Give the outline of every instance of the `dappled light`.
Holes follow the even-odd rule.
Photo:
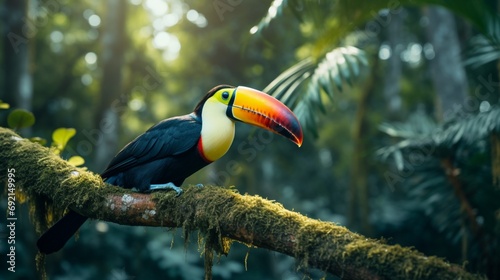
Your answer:
[[[492,0],[407,0],[269,1],[213,0],[43,1],[7,0],[0,2],[2,34],[0,82],[0,180],[5,187],[0,198],[0,211],[5,214],[0,251],[7,259],[0,272],[0,279],[418,279],[500,279],[500,2]]]

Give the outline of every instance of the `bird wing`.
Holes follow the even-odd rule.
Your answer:
[[[201,122],[191,115],[173,117],[162,121],[152,127],[125,146],[111,161],[106,169],[100,176],[105,179],[113,176],[132,168],[148,162],[167,157],[178,155],[188,150],[196,145],[201,135]]]

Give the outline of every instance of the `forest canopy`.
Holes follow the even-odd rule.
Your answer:
[[[54,156],[98,175],[122,147],[162,119],[190,113],[207,91],[218,84],[242,85],[261,90],[280,100],[295,112],[304,129],[304,143],[300,149],[274,134],[237,123],[234,142],[225,156],[188,178],[183,186],[201,184],[274,201],[309,218],[346,227],[349,231],[396,246],[411,247],[423,254],[445,260],[467,271],[491,279],[500,279],[500,203],[500,167],[499,50],[500,34],[499,1],[487,0],[338,1],[300,0],[250,1],[238,0],[195,1],[183,0],[78,1],[54,0],[44,1],[0,0],[2,32],[0,82],[0,126],[51,150]],[[195,235],[159,227],[126,226],[93,219],[58,253],[46,257],[45,266],[49,279],[144,279],[148,278],[201,279],[206,267]],[[300,279],[304,277],[334,279],[344,277],[304,266],[293,257],[235,243],[228,255],[215,260],[211,273],[214,279]],[[40,274],[36,267],[36,241],[39,236],[29,205],[30,198],[16,193],[16,278],[35,279]],[[0,162],[6,189],[0,200],[0,209],[9,214],[8,170],[12,167]],[[55,203],[54,215],[47,215],[47,226],[56,221],[65,209]],[[11,280],[12,274],[4,261],[0,277]],[[9,253],[9,242],[3,239],[0,248],[3,257]]]

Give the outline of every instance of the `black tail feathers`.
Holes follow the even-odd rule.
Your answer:
[[[38,239],[37,244],[39,251],[45,254],[50,254],[59,251],[76,232],[83,224],[87,219],[87,217],[81,215],[71,210],[62,218],[53,226],[49,229]]]

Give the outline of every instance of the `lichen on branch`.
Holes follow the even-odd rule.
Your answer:
[[[90,218],[127,225],[173,227],[182,227],[186,233],[198,229],[205,237],[205,250],[214,250],[219,253],[228,254],[230,243],[234,240],[253,246],[264,248],[289,255],[298,259],[299,267],[312,267],[321,269],[346,279],[477,279],[478,277],[467,272],[460,267],[436,257],[426,256],[416,250],[395,245],[387,245],[382,241],[370,239],[350,231],[346,228],[330,222],[324,222],[306,217],[296,212],[285,209],[281,204],[253,195],[242,195],[228,189],[214,186],[206,186],[202,188],[187,186],[181,196],[175,197],[175,192],[157,192],[150,194],[140,194],[104,183],[99,175],[72,166],[44,147],[21,138],[10,130],[0,127],[0,180],[6,181],[7,168],[14,168],[16,172],[16,183],[20,190],[25,193],[29,201],[37,201],[33,216],[41,218],[45,224],[37,226],[38,231],[42,231],[51,220],[46,213],[48,208],[54,208],[59,216],[67,207]],[[211,261],[206,259],[206,264],[211,265]],[[213,258],[211,251],[207,256]]]

